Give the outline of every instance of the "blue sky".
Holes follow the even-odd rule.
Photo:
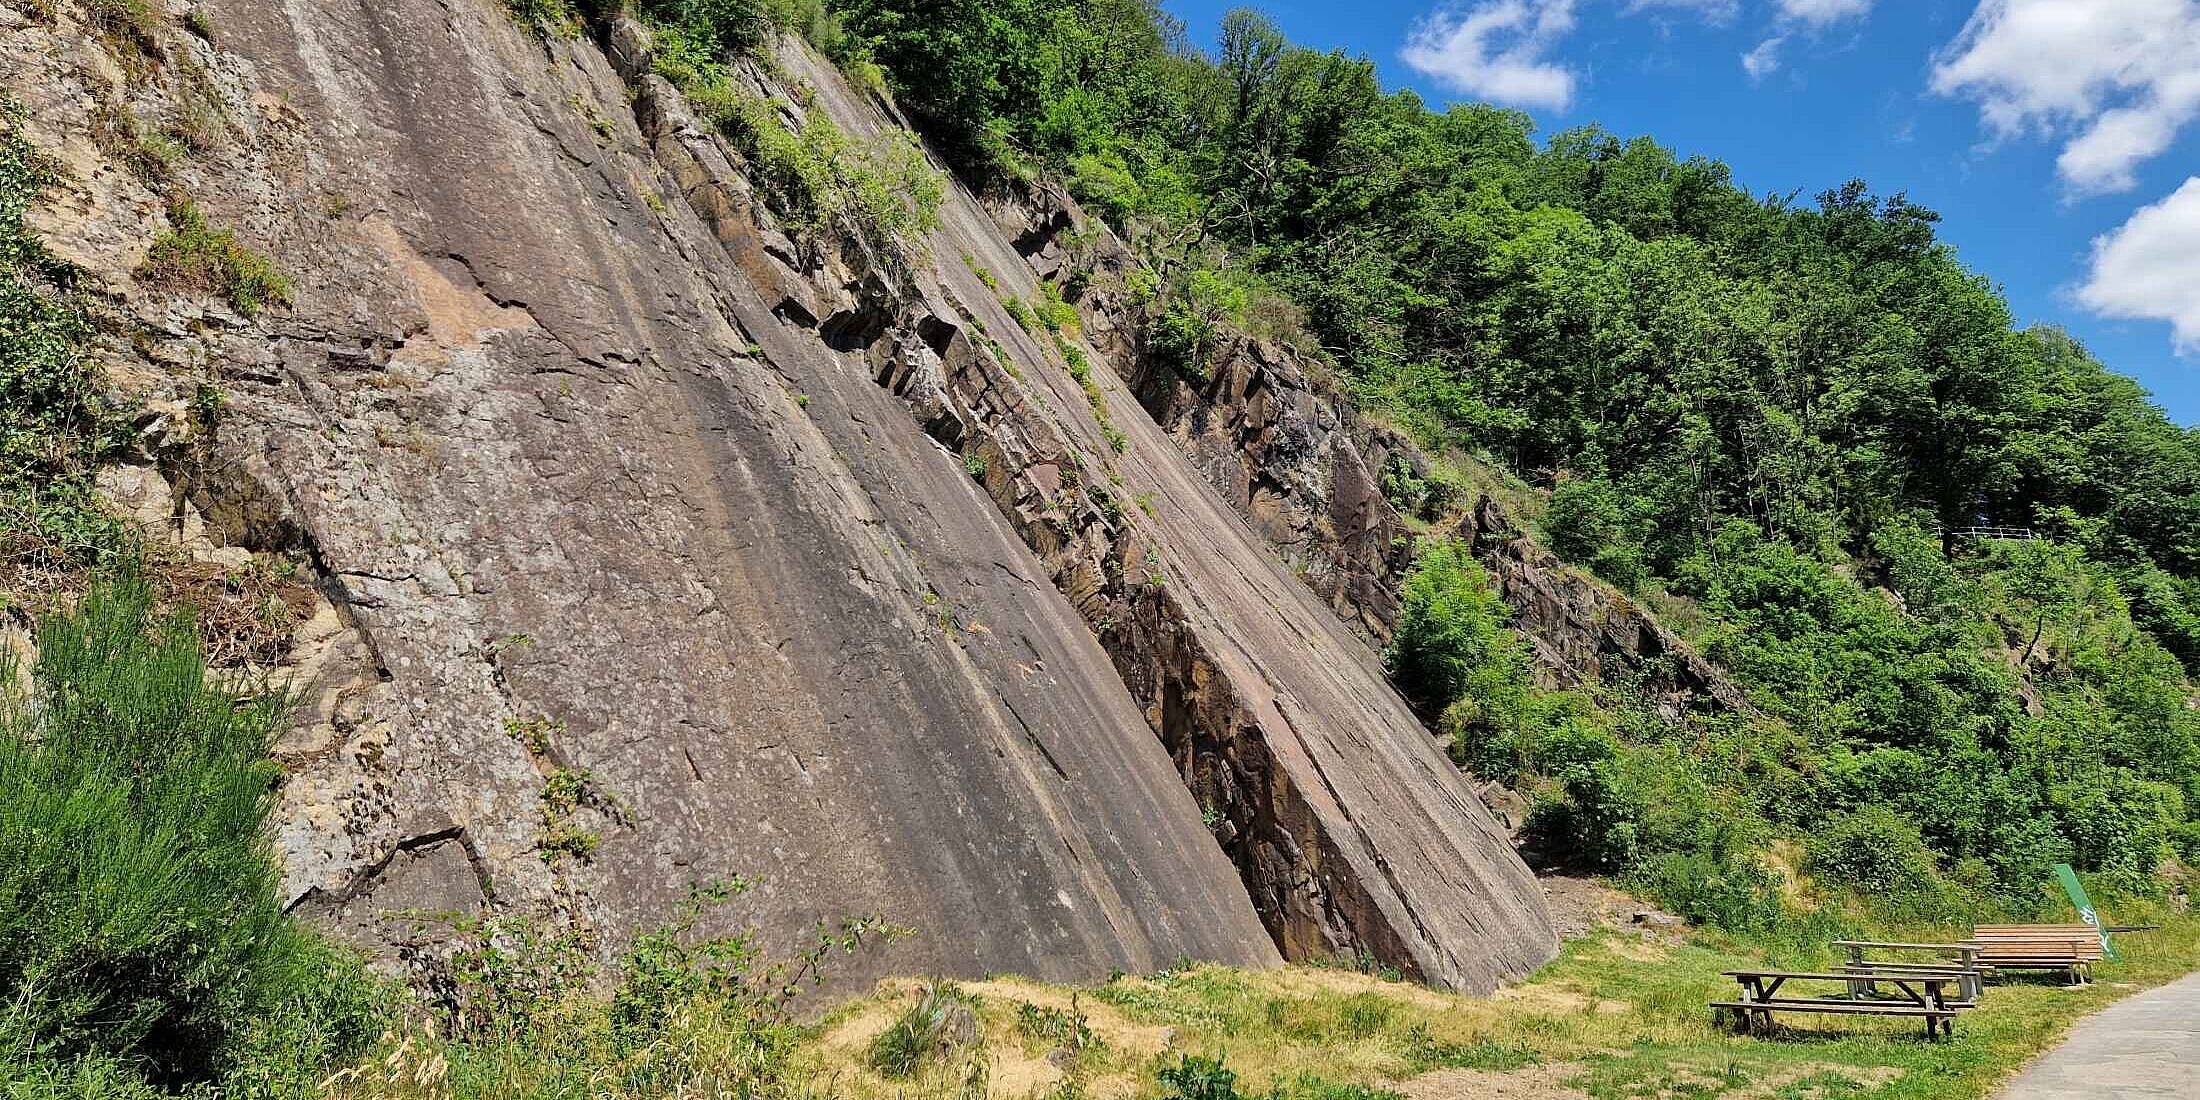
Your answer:
[[[1685,156],[1700,153],[1731,164],[1739,184],[1757,193],[1800,191],[1799,202],[1855,177],[1941,212],[1941,232],[1970,266],[2003,286],[2020,323],[2047,322],[2067,327],[2113,368],[2141,380],[2180,424],[2200,422],[2200,0],[1464,0],[1382,0],[1353,4],[1274,0],[1258,5],[1297,43],[1370,57],[1390,87],[1412,87],[1432,103],[1488,99],[1528,110],[1542,135],[1593,122],[1624,136],[1647,133]],[[1228,2],[1166,0],[1198,44],[1209,45]]]

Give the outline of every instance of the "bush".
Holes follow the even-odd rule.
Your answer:
[[[1765,935],[1780,929],[1788,917],[1780,891],[1780,880],[1774,872],[1744,855],[1722,858],[1706,852],[1664,852],[1645,860],[1626,877],[1630,888],[1669,911],[1694,923],[1744,934]]]
[[[1211,1058],[1187,1053],[1174,1065],[1165,1064],[1156,1071],[1156,1080],[1162,1086],[1161,1100],[1243,1100],[1235,1087],[1237,1075],[1225,1066],[1221,1058]]]
[[[143,580],[122,577],[95,586],[77,611],[41,622],[32,697],[8,699],[0,713],[0,988],[13,990],[0,1021],[0,1034],[30,1037],[27,1053],[43,1064],[106,1059],[160,1085],[228,1081],[274,1093],[304,1080],[378,1031],[371,988],[359,970],[284,917],[275,898],[279,874],[265,831],[277,773],[265,752],[286,714],[283,701],[210,684],[188,619],[152,620],[152,590]],[[0,682],[13,683],[13,670],[0,667]]]
[[[772,210],[796,229],[816,229],[839,217],[875,248],[886,249],[901,235],[935,229],[945,193],[944,176],[931,168],[914,136],[904,131],[889,132],[867,142],[849,138],[821,111],[809,111],[795,130],[783,123],[775,104],[738,89],[710,40],[677,26],[662,31],[654,68],[688,95],[696,110],[730,138],[746,160],[748,171]]]
[[[977,1023],[970,1000],[951,982],[932,981],[917,1001],[873,1040],[866,1053],[866,1062],[884,1077],[907,1080],[929,1064],[947,1057],[956,1049],[976,1041]]]
[[[1850,891],[1867,900],[1908,903],[1935,892],[1939,880],[1931,854],[1913,822],[1883,805],[1867,805],[1861,809],[1827,819],[1804,840],[1805,866],[1821,886]]]
[[[1432,722],[1461,700],[1477,702],[1502,694],[1513,695],[1526,691],[1526,653],[1524,643],[1509,629],[1510,611],[1490,586],[1488,575],[1465,545],[1444,539],[1426,544],[1402,587],[1400,610],[1391,645],[1386,655],[1390,672],[1423,719]]]
[[[86,565],[101,559],[124,542],[122,525],[99,506],[91,484],[95,470],[127,444],[131,431],[125,412],[106,399],[96,361],[84,351],[92,330],[83,312],[65,292],[77,273],[52,256],[24,223],[25,214],[41,192],[57,178],[56,165],[21,136],[22,105],[0,93],[0,273],[0,600],[16,585],[7,575],[18,558],[49,569]]]
[[[1629,514],[1616,486],[1602,480],[1566,481],[1553,492],[1541,525],[1545,543],[1563,559],[1587,568],[1626,591],[1634,591],[1645,577],[1643,540],[1637,523]]]

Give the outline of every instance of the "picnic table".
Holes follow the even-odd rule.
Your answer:
[[[2091,965],[2105,957],[2101,930],[2086,924],[2064,925],[1981,925],[1974,928],[1973,940],[1981,946],[1979,958],[1982,965],[1998,969],[2062,970],[2067,972],[2072,987],[2085,984],[2090,978]]]
[[[1876,973],[1889,970],[1910,973],[1946,973],[1959,978],[1959,992],[1963,1000],[1974,1004],[1982,997],[1984,975],[1993,969],[1980,962],[1981,945],[1975,942],[1945,943],[1919,943],[1884,941],[1841,940],[1833,943],[1833,947],[1846,950],[1849,960],[1841,968],[1859,977],[1851,983],[1851,993],[1868,994],[1876,991]],[[1866,953],[1931,953],[1949,960],[1944,962],[1874,959]]]
[[[1880,970],[1871,975],[1874,981],[1887,983],[1899,990],[1899,997],[1868,997],[1852,991],[1857,975],[1848,972],[1826,973],[1761,970],[1726,971],[1739,985],[1738,1000],[1711,1003],[1715,1015],[1730,1011],[1744,1032],[1754,1025],[1769,1028],[1774,1011],[1924,1018],[1929,1039],[1952,1033],[1957,1012],[1976,1003],[1948,996],[1949,987],[1961,985],[1962,976],[1943,972]],[[1789,982],[1840,982],[1845,989],[1841,995],[1820,997],[1779,997],[1782,988]]]

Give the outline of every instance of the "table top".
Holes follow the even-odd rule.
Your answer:
[[[1947,950],[1951,951],[1974,950],[1981,946],[1976,942],[1934,943],[1914,943],[1871,941],[1837,940],[1832,942],[1834,947],[1853,947],[1887,949],[1922,950]]]
[[[1738,979],[1753,978],[1775,978],[1797,980],[1817,980],[1850,982],[1872,980],[1895,981],[1912,980],[1933,983],[1952,983],[1960,980],[1960,975],[1938,972],[1893,972],[1877,971],[1871,974],[1803,972],[1735,970],[1724,972],[1726,976]]]

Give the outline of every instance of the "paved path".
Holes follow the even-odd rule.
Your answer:
[[[2200,973],[2154,990],[2131,997],[2081,1021],[2062,1044],[2044,1055],[2017,1078],[2000,1100],[2143,1100],[2200,1098]]]

